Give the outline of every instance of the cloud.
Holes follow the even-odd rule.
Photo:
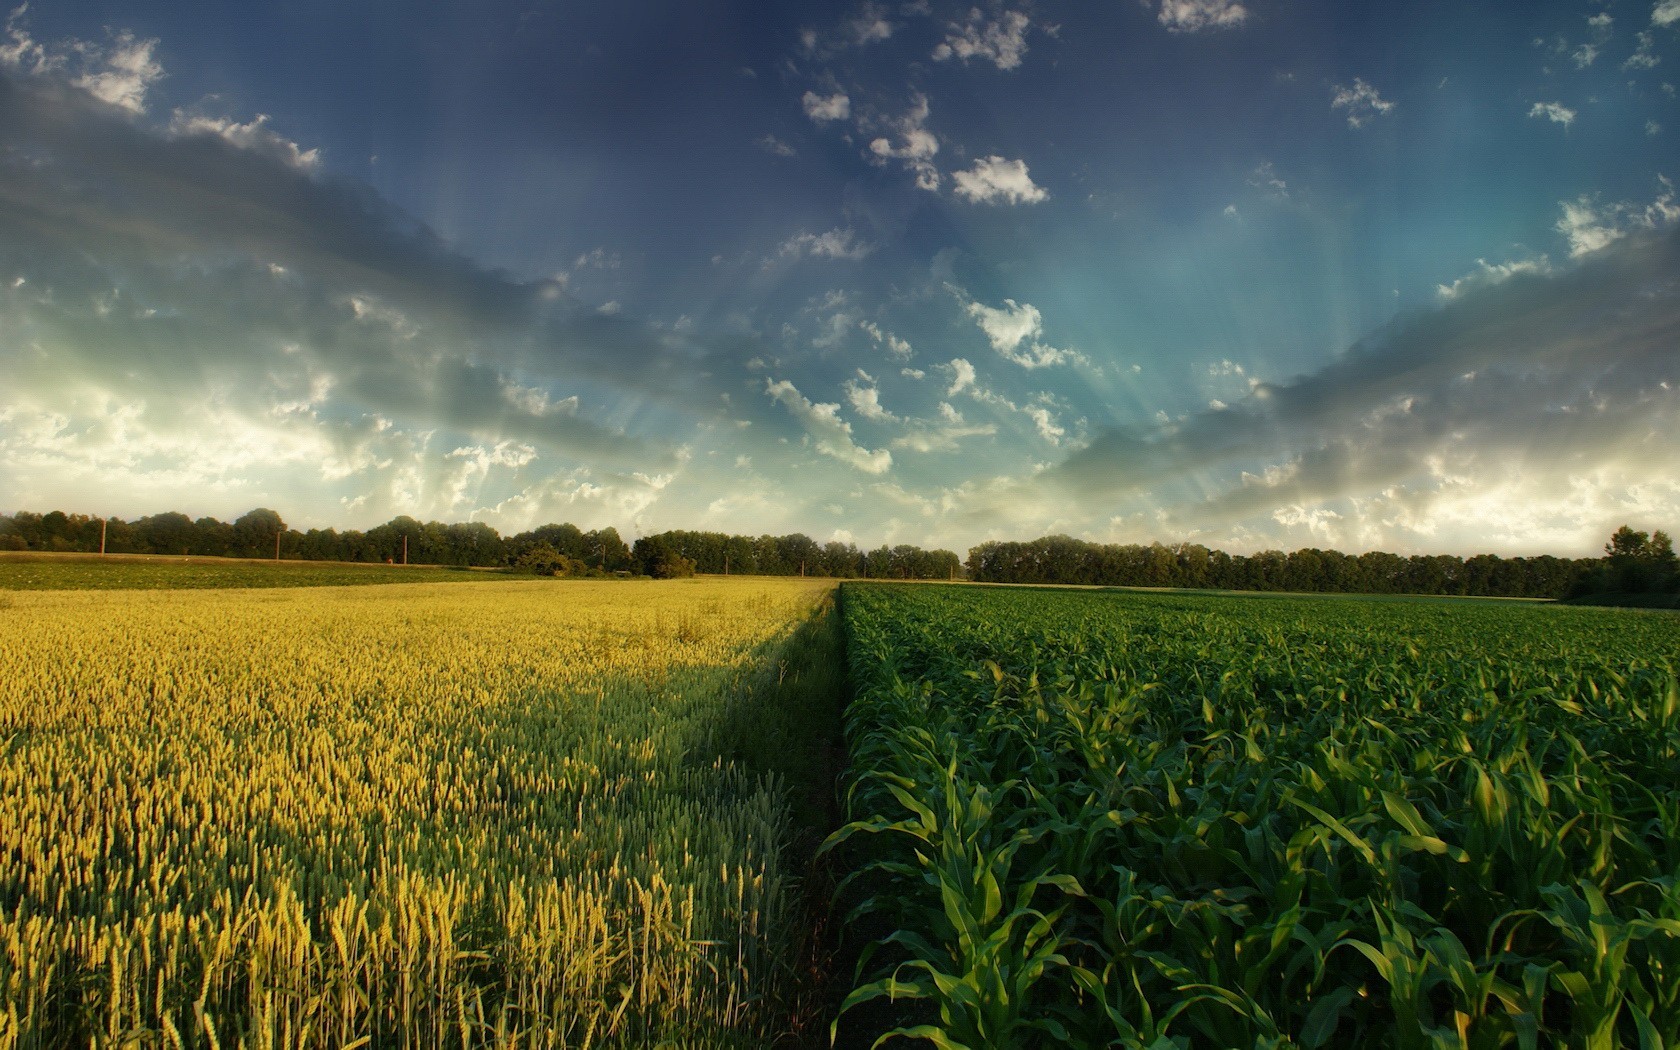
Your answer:
[[[1141,493],[1171,505],[1174,527],[1234,521],[1288,507],[1343,509],[1392,539],[1402,512],[1419,528],[1476,490],[1511,492],[1509,480],[1521,476],[1531,519],[1551,513],[1547,500],[1595,470],[1620,479],[1650,474],[1651,464],[1666,461],[1668,438],[1680,417],[1680,266],[1680,233],[1639,230],[1559,273],[1516,272],[1501,280],[1470,284],[1432,311],[1402,316],[1318,371],[1281,384],[1263,384],[1222,410],[1203,411],[1178,422],[1107,432],[1051,472],[1056,487],[1112,501]]]
[[[860,384],[857,380],[847,380],[844,385],[848,401],[859,416],[872,422],[886,424],[899,422],[899,417],[884,408],[879,401],[879,389],[873,384],[873,380],[865,377],[867,385]]]
[[[1080,359],[1080,355],[1042,344],[1042,317],[1038,309],[1030,304],[1018,304],[1013,300],[1005,298],[1003,307],[994,308],[975,301],[967,302],[965,310],[987,336],[994,350],[1007,359],[1026,368],[1031,369],[1066,363]]]
[[[136,114],[145,113],[145,97],[150,86],[164,76],[164,70],[153,58],[153,52],[158,43],[157,39],[140,39],[126,31],[118,34],[108,47],[86,50],[90,67],[71,82],[76,86],[82,88],[103,102]]]
[[[757,145],[764,151],[780,157],[792,157],[796,155],[796,149],[772,134],[767,134],[757,140]]]
[[[1274,200],[1281,201],[1289,198],[1288,183],[1278,175],[1272,161],[1262,161],[1248,176],[1247,183]]]
[[[1337,85],[1334,89],[1331,105],[1332,110],[1346,110],[1347,121],[1350,128],[1359,129],[1374,118],[1388,114],[1396,107],[1394,102],[1383,99],[1377,89],[1360,78],[1355,79],[1352,87]]]
[[[1627,201],[1604,204],[1592,197],[1583,196],[1572,202],[1559,202],[1563,214],[1554,228],[1569,240],[1571,257],[1580,257],[1602,250],[1631,232],[1639,230],[1653,230],[1680,220],[1680,204],[1676,203],[1674,185],[1665,177],[1658,177],[1661,189],[1652,203],[1642,205]]]
[[[944,367],[952,374],[952,381],[946,392],[947,397],[954,396],[969,388],[973,387],[976,379],[976,371],[970,362],[962,358],[954,358]]]
[[[1007,161],[995,155],[976,160],[972,169],[952,173],[956,193],[974,203],[994,203],[1003,202],[1011,204],[1038,203],[1048,199],[1048,193],[1031,181],[1026,163],[1020,160]]]
[[[226,487],[266,477],[347,477],[339,463],[367,463],[437,475],[448,469],[420,436],[434,433],[458,447],[522,444],[563,467],[566,457],[664,470],[676,451],[657,431],[634,436],[579,409],[574,394],[587,387],[688,406],[723,362],[701,346],[672,347],[674,336],[630,318],[601,316],[569,299],[556,280],[520,281],[480,266],[362,186],[316,176],[306,157],[259,119],[244,123],[183,116],[159,130],[73,85],[67,71],[0,76],[0,155],[31,160],[0,163],[0,273],[28,278],[0,290],[0,369],[7,375],[5,408],[32,404],[76,431],[102,397],[127,407],[132,447],[158,450],[145,460],[67,460],[60,474],[143,491],[142,476],[186,476],[185,460],[225,463]],[[301,452],[289,460],[216,459],[194,452],[238,431]],[[361,435],[351,421],[397,421],[375,435]],[[358,452],[397,440],[404,448]],[[46,477],[50,468],[37,461],[31,476]]]
[[[1437,284],[1437,295],[1442,299],[1452,299],[1473,288],[1499,283],[1519,275],[1545,276],[1554,272],[1546,255],[1535,258],[1490,264],[1483,259],[1477,259],[1477,269],[1449,284]]]
[[[1680,0],[1660,0],[1655,5],[1652,12],[1652,23],[1656,25],[1667,26],[1680,22]]]
[[[895,31],[895,26],[887,17],[885,9],[881,5],[874,3],[865,3],[856,16],[847,22],[846,27],[850,32],[853,42],[859,46],[889,39]]]
[[[939,148],[938,138],[924,127],[930,112],[929,102],[925,95],[918,94],[913,97],[911,108],[902,117],[888,125],[898,140],[884,136],[873,139],[869,145],[869,155],[875,163],[884,163],[890,159],[898,159],[914,174],[917,188],[937,192],[942,178],[932,161]]]
[[[932,59],[942,61],[957,58],[966,63],[974,57],[990,61],[1001,71],[1018,68],[1027,49],[1026,37],[1031,22],[1025,12],[1005,11],[996,20],[988,20],[978,8],[972,8],[965,23],[949,23],[946,37],[932,52]]]
[[[913,356],[913,350],[910,343],[889,331],[885,331],[873,322],[865,320],[857,326],[872,338],[875,343],[884,346],[895,359],[907,361]]]
[[[890,469],[892,462],[891,452],[885,449],[873,451],[858,446],[853,439],[851,425],[839,417],[839,405],[832,403],[814,403],[803,396],[791,382],[766,380],[765,392],[775,401],[784,406],[801,425],[819,453],[829,456],[869,474],[881,474]]]
[[[828,96],[821,96],[812,91],[806,91],[802,98],[804,112],[812,120],[819,123],[848,119],[851,112],[850,97],[842,91]]]
[[[1235,28],[1246,22],[1250,15],[1244,5],[1236,0],[1160,0],[1157,21],[1171,32],[1195,32],[1207,29]]]
[[[56,74],[75,67],[67,82],[104,103],[137,116],[146,112],[146,96],[151,86],[166,76],[163,67],[153,58],[159,40],[139,38],[127,30],[109,34],[108,42],[74,39],[50,46],[33,40],[26,27],[27,2],[12,10],[5,25],[8,43],[0,45],[0,67],[29,76]]]
[[[243,124],[226,117],[213,117],[176,110],[169,128],[171,134],[178,137],[188,137],[196,135],[212,135],[240,148],[268,154],[291,167],[306,171],[318,168],[320,157],[318,149],[303,150],[298,144],[272,131],[268,126],[269,116],[263,113]]]
[[[1570,109],[1558,102],[1538,103],[1532,105],[1528,113],[1529,118],[1544,118],[1561,125],[1567,130],[1573,122],[1577,115],[1575,110]]]
[[[893,441],[892,447],[923,453],[946,451],[956,448],[962,440],[971,437],[996,435],[997,427],[993,424],[969,424],[960,412],[947,402],[940,402],[938,421],[916,421],[906,433]]]
[[[854,230],[837,228],[821,234],[801,232],[782,244],[777,255],[798,257],[803,255],[848,260],[859,260],[870,254],[875,247],[857,239]]]
[[[1655,45],[1655,38],[1653,33],[1646,31],[1641,31],[1636,34],[1638,45],[1635,51],[1622,65],[1623,70],[1642,69],[1652,69],[1660,63],[1659,57],[1654,53]]]

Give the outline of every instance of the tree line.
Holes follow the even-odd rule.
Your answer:
[[[865,551],[848,542],[820,544],[804,534],[747,536],[677,530],[643,537],[631,547],[613,527],[585,531],[572,524],[551,524],[505,537],[485,523],[422,522],[404,515],[368,530],[292,529],[270,508],[256,508],[231,522],[167,512],[131,520],[55,512],[0,515],[0,550],[177,555],[514,568],[546,575],[644,574],[664,577],[700,573],[950,580],[961,574],[961,561],[954,552],[900,545]]]
[[[1353,555],[1315,548],[1236,555],[1197,544],[1099,544],[1059,535],[1024,542],[988,541],[971,548],[965,564],[954,552],[902,544],[866,550],[847,542],[820,543],[803,534],[748,536],[674,529],[626,543],[613,527],[585,531],[572,524],[551,524],[505,537],[485,523],[422,522],[404,515],[369,530],[291,529],[273,509],[257,508],[230,522],[169,512],[128,520],[59,512],[0,515],[0,550],[94,552],[401,563],[509,568],[549,575],[642,574],[665,578],[697,573],[937,580],[964,578],[980,582],[1357,593],[1393,593],[1592,599],[1596,596],[1670,596],[1680,592],[1680,566],[1667,533],[1618,528],[1600,558],[1401,555],[1377,551]]]
[[[1607,546],[1604,559],[1569,559],[1546,555],[1523,557],[1431,555],[1404,556],[1377,551],[1353,555],[1310,547],[1287,553],[1270,549],[1250,555],[1236,555],[1192,543],[1173,545],[1099,544],[1058,535],[1025,542],[985,542],[969,550],[967,578],[986,583],[1071,584],[1270,591],[1384,593],[1543,598],[1589,597],[1595,595],[1672,592],[1676,585],[1675,557],[1666,535],[1659,531],[1652,537],[1623,525]]]

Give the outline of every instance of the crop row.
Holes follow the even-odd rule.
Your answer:
[[[828,844],[857,868],[848,887],[857,918],[895,930],[864,956],[841,1026],[892,1001],[897,1034],[949,1047],[1076,1046],[1662,1047],[1680,1045],[1680,629],[1664,615],[1467,603],[848,587],[844,593],[852,681],[850,822]]]

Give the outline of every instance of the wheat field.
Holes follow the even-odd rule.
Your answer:
[[[791,980],[798,894],[779,854],[788,808],[778,784],[727,761],[719,732],[792,629],[827,600],[828,584],[754,579],[671,583],[539,581],[246,591],[12,592],[0,601],[0,1046],[389,1047],[765,1044]]]

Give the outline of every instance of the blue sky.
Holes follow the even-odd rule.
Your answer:
[[[1193,541],[1219,547],[1590,554],[1616,525],[1680,526],[1680,311],[1679,0],[1366,5],[1281,0],[954,4],[827,4],[30,4],[11,11],[0,41],[0,508],[232,515],[267,504],[298,526],[363,527],[401,513],[520,529],[561,519],[638,534],[679,527],[952,547],[1059,531],[1104,542]]]

